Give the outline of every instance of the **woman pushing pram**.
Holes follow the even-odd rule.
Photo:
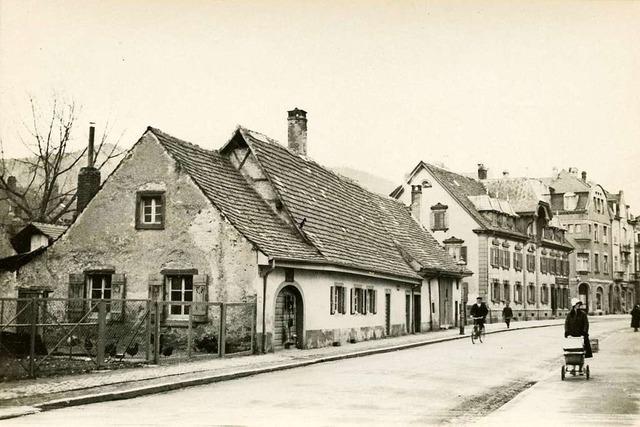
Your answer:
[[[585,354],[585,358],[593,358],[589,337],[589,324],[587,314],[582,308],[582,302],[576,298],[571,299],[572,309],[568,314],[565,321],[565,332],[564,334],[565,338],[570,337],[583,337],[583,346]]]

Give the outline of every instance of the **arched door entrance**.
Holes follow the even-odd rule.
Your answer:
[[[599,311],[603,311],[603,292],[604,294],[602,287],[598,287],[596,291],[596,305],[595,309]]]
[[[303,299],[299,290],[294,285],[287,285],[281,289],[276,298],[275,310],[274,337],[274,350],[285,348],[304,348],[304,336],[303,313],[304,315]]]
[[[578,288],[578,297],[587,311],[590,311],[589,298],[589,285],[586,283],[581,283]]]

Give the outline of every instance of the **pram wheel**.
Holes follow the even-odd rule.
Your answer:
[[[564,381],[565,379],[566,366],[564,364],[561,369],[561,380]]]

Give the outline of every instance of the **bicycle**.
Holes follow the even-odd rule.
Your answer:
[[[475,344],[476,340],[478,340],[482,343],[485,337],[485,329],[484,324],[481,328],[479,323],[475,322],[471,334],[471,339],[473,344]],[[475,321],[476,320],[483,319],[483,317],[473,317],[471,318]]]

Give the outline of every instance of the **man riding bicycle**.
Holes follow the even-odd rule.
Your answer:
[[[475,304],[471,308],[470,313],[474,320],[474,325],[479,325],[480,330],[483,330],[486,317],[488,314],[488,310],[487,306],[482,302],[482,297],[478,297]]]

